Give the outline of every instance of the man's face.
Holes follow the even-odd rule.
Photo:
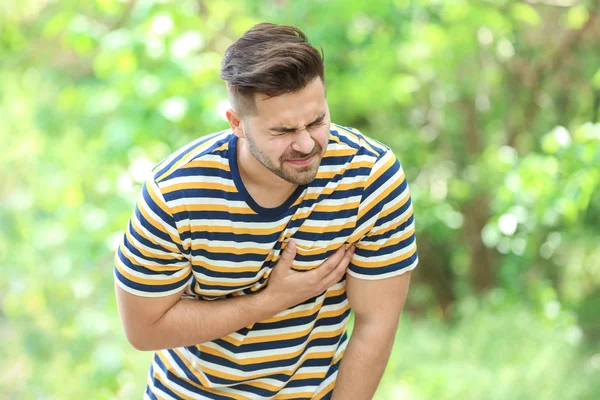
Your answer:
[[[242,124],[244,137],[247,141],[247,148],[257,161],[273,173],[284,180],[297,185],[307,184],[314,180],[319,166],[327,145],[330,126],[330,117],[323,84],[319,77],[311,82],[304,88],[298,92],[267,98],[263,95],[255,95],[255,100],[257,112],[252,116],[245,118]]]

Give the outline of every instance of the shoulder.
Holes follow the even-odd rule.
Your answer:
[[[194,168],[196,173],[203,170],[221,169],[229,172],[228,161],[228,150],[231,136],[234,134],[228,129],[201,137],[183,146],[166,157],[154,166],[152,170],[152,177],[156,183],[160,186],[168,181],[190,175],[186,172],[191,168]]]
[[[339,144],[356,150],[356,155],[361,155],[373,160],[374,162],[383,157],[391,155],[392,151],[390,147],[362,133],[362,132],[355,128],[332,123],[330,130],[330,141],[336,142]]]

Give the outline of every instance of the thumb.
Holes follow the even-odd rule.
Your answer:
[[[285,249],[282,254],[278,263],[288,268],[290,268],[293,263],[296,253],[296,246],[294,242],[290,240],[287,244]]]

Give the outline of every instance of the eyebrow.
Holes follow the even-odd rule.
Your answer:
[[[283,133],[289,133],[294,132],[299,128],[292,128],[284,126],[276,126],[269,129],[272,131]],[[316,125],[320,123],[324,120],[326,116],[326,112],[324,112],[321,114],[314,120],[305,126],[310,127]]]

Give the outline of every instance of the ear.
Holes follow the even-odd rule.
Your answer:
[[[237,113],[231,108],[229,108],[226,112],[226,117],[233,132],[238,138],[244,138],[244,134],[243,132],[241,119]]]

